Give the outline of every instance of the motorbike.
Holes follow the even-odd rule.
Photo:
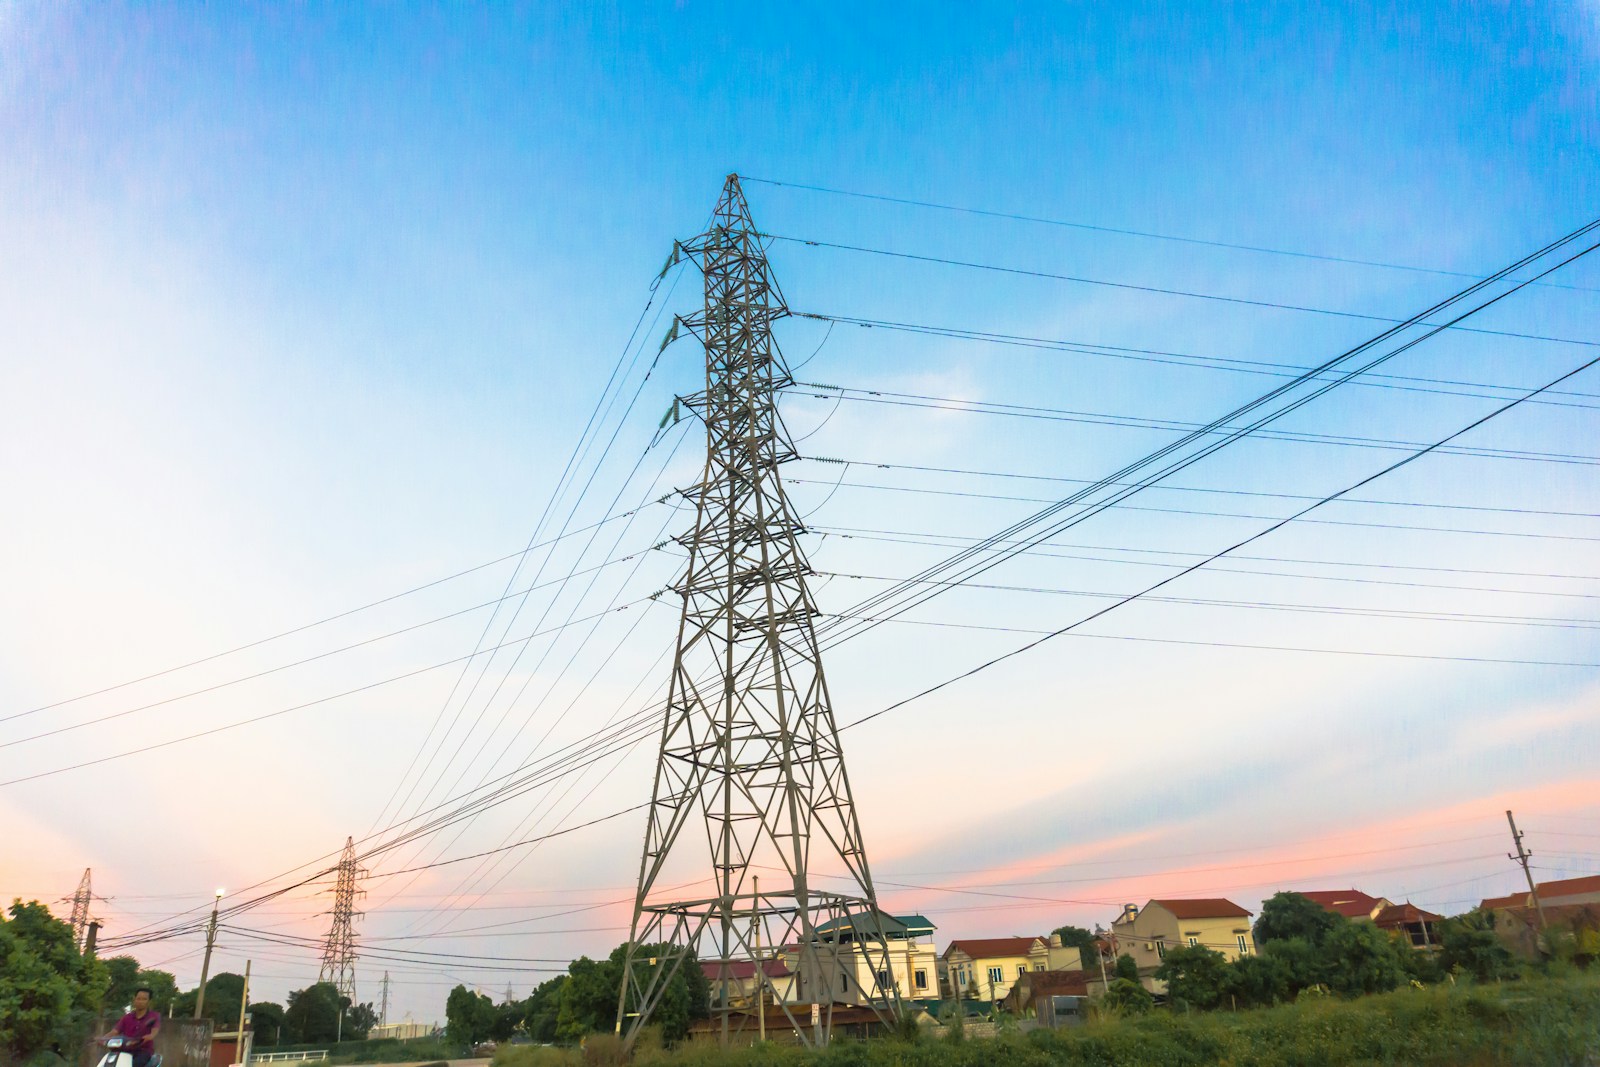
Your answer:
[[[103,1041],[106,1052],[97,1067],[133,1067],[133,1047],[127,1039],[121,1036],[114,1036]],[[159,1053],[153,1053],[146,1067],[161,1067],[161,1057]]]

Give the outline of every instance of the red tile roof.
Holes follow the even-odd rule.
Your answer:
[[[1400,905],[1391,904],[1378,913],[1374,920],[1376,925],[1383,928],[1409,923],[1435,923],[1441,921],[1442,916],[1419,908],[1408,902]]]
[[[731,980],[745,980],[753,978],[756,974],[755,961],[738,960],[721,963],[714,961],[701,961],[702,972],[712,981],[719,981],[723,975],[721,968],[726,968],[726,976]],[[792,973],[782,959],[768,959],[763,962],[763,969],[768,978],[786,977]]]
[[[1576,878],[1536,883],[1542,902],[1580,895],[1600,894],[1600,876],[1585,876]],[[1532,906],[1531,894],[1525,892],[1518,892],[1506,896],[1484,899],[1478,907],[1487,910],[1498,910]]]
[[[1199,899],[1153,899],[1148,903],[1162,906],[1178,919],[1185,920],[1226,917],[1249,917],[1251,912],[1224,898],[1201,898]]]
[[[1355,889],[1332,891],[1301,891],[1300,895],[1307,897],[1327,910],[1351,919],[1370,917],[1374,908],[1381,903],[1380,899]]]
[[[1037,937],[1009,937],[1007,938],[953,940],[945,951],[945,958],[952,951],[958,949],[973,959],[1016,956],[1027,956]]]

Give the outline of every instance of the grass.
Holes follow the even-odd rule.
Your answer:
[[[1600,975],[1488,985],[1411,989],[1357,999],[1309,998],[1299,1003],[1252,1011],[1181,1015],[1160,1011],[1141,1017],[1101,1021],[1071,1030],[1004,1034],[992,1040],[890,1039],[862,1043],[841,1041],[818,1053],[775,1044],[726,1052],[700,1045],[671,1050],[640,1048],[632,1062],[653,1067],[1332,1067],[1588,1067],[1600,1061]],[[496,1053],[492,1067],[605,1067],[622,1062],[613,1039],[607,1035],[591,1038],[584,1050],[509,1045]]]

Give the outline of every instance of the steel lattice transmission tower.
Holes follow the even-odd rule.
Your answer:
[[[91,886],[91,869],[86,868],[78,887],[72,899],[70,922],[75,943],[79,950],[83,949],[89,924],[93,897]]]
[[[871,1006],[885,1021],[899,1012],[898,990],[878,977],[889,970],[888,951],[817,644],[807,560],[797,541],[803,528],[784,493],[778,466],[797,457],[777,410],[776,397],[792,380],[771,333],[772,322],[788,314],[736,176],[728,177],[709,230],[674,251],[696,263],[704,277],[704,309],[680,322],[704,343],[706,391],[685,399],[707,427],[707,453],[692,536],[680,539],[690,557],[680,586],[682,609],[616,1025],[631,1043],[682,966],[756,961],[763,1027],[768,1000],[807,1044],[827,1043],[836,1001]],[[713,1008],[725,1043],[735,1029],[756,1028],[749,1005],[736,1006],[725,966],[712,982]],[[818,1004],[817,1010],[784,1002],[766,976],[768,963],[787,946],[798,956],[799,1000]],[[825,924],[853,926],[853,941],[815,934]],[[687,877],[705,888],[687,900],[671,895]]]
[[[354,978],[357,955],[354,921],[361,913],[355,910],[355,899],[365,892],[357,887],[358,879],[367,872],[358,863],[352,837],[348,839],[338,865],[330,927],[325,944],[318,981],[333,983],[340,994],[354,1002]]]

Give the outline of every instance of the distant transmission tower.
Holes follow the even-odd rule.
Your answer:
[[[681,585],[682,610],[619,1004],[617,1028],[630,1043],[649,1019],[680,967],[712,964],[713,1010],[724,1044],[736,1030],[764,1028],[768,999],[804,1043],[826,1044],[836,1002],[869,1006],[886,1022],[899,1011],[883,930],[814,632],[815,607],[805,581],[812,572],[796,538],[804,530],[784,494],[777,467],[797,456],[776,409],[777,393],[793,382],[770,332],[773,321],[788,314],[736,176],[728,177],[708,232],[678,247],[704,274],[704,309],[682,322],[706,348],[706,391],[686,399],[707,427],[707,460],[698,486],[695,532],[681,541],[690,556]],[[768,977],[768,963],[788,945],[798,960],[799,996],[780,996]],[[729,963],[758,960],[756,1007],[736,1004]],[[711,886],[686,899],[671,894],[695,877]]]
[[[382,984],[382,992],[380,1012],[380,1025],[387,1026],[387,1014],[389,1002],[390,980],[389,974],[386,970],[383,975]]]
[[[366,871],[358,865],[352,837],[348,839],[338,866],[330,928],[324,948],[318,982],[332,982],[340,994],[354,1002],[354,970],[357,957],[354,921],[361,913],[355,910],[355,899],[365,892],[357,888],[357,882]]]
[[[84,946],[90,920],[90,913],[93,897],[91,886],[91,869],[86,868],[72,900],[70,923],[76,946],[82,951]]]

